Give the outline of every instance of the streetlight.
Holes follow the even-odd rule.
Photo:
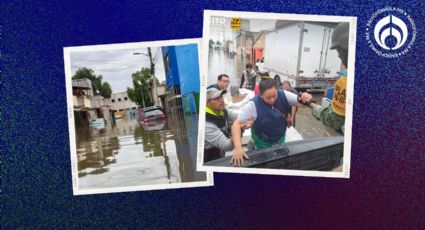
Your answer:
[[[149,55],[144,53],[138,52],[134,52],[133,55],[144,55],[149,57]]]

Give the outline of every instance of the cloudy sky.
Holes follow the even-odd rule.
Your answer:
[[[149,57],[144,55],[134,55],[135,52],[147,54],[148,53],[147,48],[135,48],[131,49],[108,50],[102,51],[80,52],[71,52],[71,67],[72,75],[74,75],[79,68],[86,67],[92,69],[96,75],[103,75],[103,81],[107,81],[111,86],[113,94],[114,93],[127,91],[127,87],[132,87],[132,81],[131,74],[139,70],[143,67],[149,68],[150,64]],[[155,74],[159,81],[160,82],[165,81],[165,76],[162,56],[161,47],[152,47],[152,54],[155,65]]]

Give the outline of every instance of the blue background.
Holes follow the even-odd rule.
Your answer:
[[[365,4],[355,1],[212,1],[176,2],[175,1],[123,1],[119,4],[106,1],[51,1],[7,1],[1,3],[1,78],[2,226],[6,229],[18,227],[45,228],[109,228],[152,227],[185,229],[193,227],[240,228],[288,227],[330,229],[343,228],[425,228],[425,126],[424,27],[425,1],[384,1]],[[232,174],[215,173],[215,187],[76,196],[72,195],[71,176],[63,52],[62,47],[202,37],[203,9],[353,16],[358,16],[353,125],[350,179],[340,179]],[[400,7],[413,17],[417,28],[417,39],[411,51],[399,58],[391,59],[379,57],[367,45],[365,35],[367,21],[375,11],[386,6]]]

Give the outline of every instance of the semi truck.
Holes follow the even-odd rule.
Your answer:
[[[343,67],[336,51],[328,49],[331,45],[331,37],[333,30],[337,23],[307,22],[294,21],[281,23],[283,21],[276,21],[276,30],[265,32],[264,59],[264,69],[269,72],[271,77],[279,75],[282,81],[287,80],[298,90],[311,92],[318,91],[323,91],[329,86],[333,85],[338,78],[340,71]]]

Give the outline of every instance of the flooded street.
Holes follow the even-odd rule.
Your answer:
[[[235,84],[239,85],[240,81],[241,75],[244,69],[245,64],[238,55],[235,55],[234,59],[229,58],[224,52],[223,50],[210,50],[209,55],[208,72],[209,70],[207,80],[208,85],[216,83],[218,75],[223,74],[227,74],[230,78],[230,85]]]
[[[242,71],[244,70],[244,66],[246,61],[242,61],[240,56],[236,55],[234,59],[229,58],[229,56],[225,55],[223,50],[211,50],[209,53],[208,74],[208,85],[213,84],[217,82],[217,76],[220,74],[225,73],[230,76],[230,84],[239,84]],[[296,115],[296,124],[295,128],[301,135],[304,139],[308,139],[318,137],[341,136],[342,134],[329,127],[323,125],[321,121],[316,120],[313,116],[310,108],[303,106],[298,108],[298,111]],[[324,93],[314,93],[313,96],[315,101],[320,105]]]
[[[169,125],[171,121],[165,119],[142,125],[138,123],[138,118],[128,118],[116,119],[115,125],[108,121],[105,128],[99,130],[87,127],[77,129],[78,178],[79,188],[83,189],[96,188],[104,188],[145,185],[201,181],[206,181],[206,176],[204,172],[196,172],[196,165],[197,117],[193,116],[192,121],[192,130],[186,130],[183,122],[174,121],[173,128]],[[178,133],[172,130],[180,130]]]

